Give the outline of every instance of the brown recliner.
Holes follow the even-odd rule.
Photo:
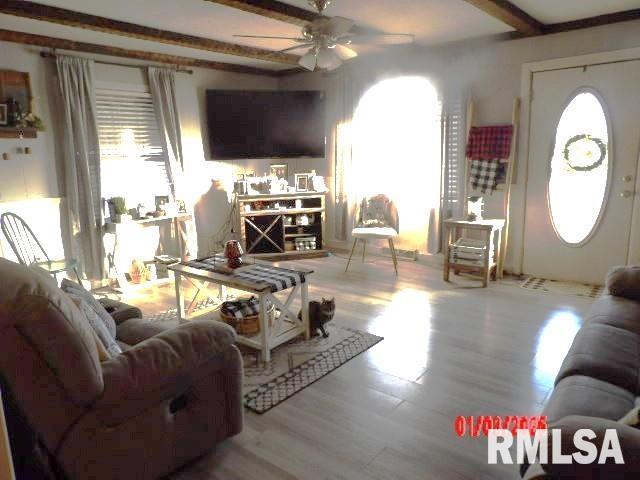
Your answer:
[[[64,475],[71,479],[153,479],[167,474],[210,449],[218,442],[240,432],[242,428],[242,361],[238,350],[234,345],[235,333],[227,325],[211,321],[193,321],[181,326],[146,321],[139,318],[139,310],[118,308],[113,316],[118,324],[117,338],[126,350],[121,354],[100,363],[94,333],[77,308],[48,275],[0,258],[0,375],[9,389],[13,401]]]

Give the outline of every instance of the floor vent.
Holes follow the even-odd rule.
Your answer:
[[[410,250],[400,249],[396,248],[396,254],[398,258],[406,259],[414,261],[417,261],[418,257],[418,250]],[[385,255],[391,256],[391,252],[389,247],[383,247],[381,252]]]

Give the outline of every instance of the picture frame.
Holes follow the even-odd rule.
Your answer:
[[[270,167],[269,174],[275,176],[279,179],[283,179],[288,180],[288,164],[271,164]]]
[[[155,196],[155,201],[156,211],[159,211],[164,210],[163,206],[169,203],[169,196],[164,195],[162,196]]]
[[[8,124],[8,115],[7,104],[5,103],[0,103],[0,126],[7,126]]]
[[[304,174],[295,174],[295,184],[296,192],[305,192],[309,191],[309,184],[310,174],[306,173],[302,173]]]

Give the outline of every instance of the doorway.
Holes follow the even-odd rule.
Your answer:
[[[524,273],[543,278],[601,284],[610,267],[634,261],[632,245],[635,241],[632,234],[640,144],[640,59],[533,73],[523,265]]]

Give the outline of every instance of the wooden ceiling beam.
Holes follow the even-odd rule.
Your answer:
[[[152,52],[126,49],[122,48],[75,41],[15,31],[0,29],[0,41],[4,41],[48,48],[127,58],[178,66],[185,66],[221,70],[230,72],[277,77],[281,75],[279,71],[269,70],[220,62]]]
[[[539,35],[543,33],[544,25],[540,22],[518,7],[507,0],[465,0],[465,1],[493,17],[514,28],[519,34],[527,36]]]
[[[303,27],[308,23],[323,17],[320,14],[282,2],[275,0],[205,0],[207,1],[230,7],[247,12]]]
[[[564,32],[574,30],[599,26],[628,21],[640,19],[640,9],[634,9],[632,10],[624,11],[607,14],[571,21],[546,25],[544,26],[543,31],[548,34]]]
[[[75,27],[133,38],[224,54],[249,58],[291,65],[298,65],[299,56],[246,46],[144,26],[42,4],[29,1],[17,0],[0,0],[0,13],[38,20],[50,22],[67,26]]]

